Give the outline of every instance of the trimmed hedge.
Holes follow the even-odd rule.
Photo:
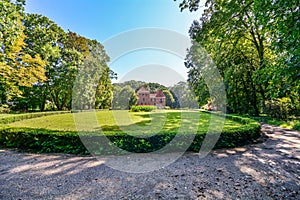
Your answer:
[[[7,127],[3,127],[0,131],[0,146],[5,147],[12,147],[24,150],[28,150],[36,152],[48,152],[46,153],[55,152],[59,152],[77,154],[88,154],[79,137],[76,132],[69,132],[51,131],[43,129],[18,128]]]
[[[27,119],[36,118],[44,116],[60,114],[70,113],[70,111],[53,111],[49,112],[40,112],[32,113],[18,114],[10,116],[0,118],[0,124],[7,124]]]
[[[88,152],[80,140],[83,139],[89,144],[89,149],[95,154],[103,155],[104,154],[110,154],[113,152],[112,148],[112,144],[120,148],[130,152],[136,152],[141,153],[152,152],[161,149],[173,139],[177,133],[176,131],[164,131],[148,138],[139,138],[131,136],[120,131],[118,132],[105,132],[105,135],[99,135],[99,133],[93,132],[81,134],[81,139],[76,132],[69,132],[53,131],[41,129],[18,128],[12,127],[2,127],[0,130],[0,146],[5,147],[14,147],[26,150],[31,150],[37,152],[59,152],[77,154],[88,154]],[[245,145],[260,137],[260,124],[248,118],[243,118],[235,116],[226,116],[235,120],[240,120],[244,125],[234,130],[227,131],[223,131],[214,148],[228,148]],[[197,133],[191,145],[189,146],[188,151],[199,151],[206,135],[206,133]],[[183,137],[175,144],[174,149],[183,150],[180,148],[189,145],[185,143],[185,137],[189,136],[189,133],[180,133],[179,137]],[[110,146],[107,148],[103,148],[104,137],[106,136],[110,141]],[[213,139],[215,135],[210,135],[210,138]],[[122,153],[120,150],[118,153]]]
[[[158,108],[155,106],[150,106],[144,105],[146,106],[131,106],[131,111],[134,112],[150,112]]]

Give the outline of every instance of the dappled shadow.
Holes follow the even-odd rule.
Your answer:
[[[164,129],[167,130],[177,128],[180,126],[181,122],[181,116],[180,112],[176,113],[169,114],[163,113],[135,113],[135,115],[140,117],[144,119],[142,121],[136,122],[132,121],[132,124],[126,125],[116,124],[118,125],[110,125],[112,126],[106,125],[99,125],[101,126],[101,130],[105,131],[118,130],[133,130],[137,129],[144,130],[149,130],[149,126],[150,127],[155,130],[160,130]]]
[[[181,124],[182,118],[180,112],[176,113],[169,114],[156,112],[152,113],[138,113],[134,114],[144,119],[137,122],[132,121],[132,123],[127,125],[118,124],[114,125],[101,125],[100,123],[101,130],[105,132],[116,131],[127,133],[129,133],[129,135],[143,134],[145,136],[149,135],[149,137],[158,133],[162,131],[177,131],[179,128]],[[191,119],[184,119],[186,124],[187,123],[193,124]]]
[[[140,174],[133,174],[117,171],[107,167],[105,163],[109,157],[104,157],[99,160],[88,156],[76,156],[61,154],[31,154],[5,150],[0,150],[0,199],[120,199],[248,199],[300,199],[300,161],[298,156],[299,148],[299,132],[279,129],[263,124],[262,131],[275,130],[265,134],[268,138],[265,142],[232,149],[223,149],[214,151],[204,158],[200,159],[197,153],[187,153],[169,166],[155,172]]]
[[[131,131],[135,131],[135,130],[147,132],[151,135],[151,133],[157,133],[161,131],[168,131],[170,130],[175,131],[179,129],[183,123],[186,124],[190,124],[190,127],[184,131],[189,132],[196,133],[197,128],[195,128],[195,119],[199,119],[198,127],[202,132],[206,132],[208,129],[210,121],[210,116],[202,115],[198,112],[190,112],[190,114],[185,114],[184,116],[179,112],[172,112],[168,113],[160,112],[154,112],[152,113],[136,113],[134,114],[144,119],[138,122],[131,121],[133,123],[126,125],[119,124],[113,125],[100,125],[102,131],[122,131],[122,130],[126,132],[126,130]],[[227,122],[228,128],[231,124]],[[231,126],[234,127],[234,125]],[[236,123],[238,122],[233,122]]]

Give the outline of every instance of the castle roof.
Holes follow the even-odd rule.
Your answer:
[[[165,98],[165,97],[164,93],[160,90],[155,93],[156,95],[156,97],[160,97]]]
[[[144,86],[143,86],[137,91],[138,95],[140,93],[150,93],[148,89]]]
[[[150,91],[144,86],[142,86],[137,92],[137,94],[144,93],[150,94],[150,96],[149,94],[150,98],[166,98],[166,97],[162,91],[160,90],[158,90],[158,91],[154,93],[150,93]]]

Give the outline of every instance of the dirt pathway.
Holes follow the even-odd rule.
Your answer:
[[[105,166],[105,162],[91,157],[80,157],[58,154],[35,154],[21,153],[4,149],[0,150],[0,199],[105,199],[235,199],[300,199],[300,133],[298,132],[263,124],[262,130],[268,138],[265,142],[228,150],[220,150],[214,151],[206,157],[201,160],[196,153],[187,153],[170,166],[155,172],[142,174],[131,174],[117,171]]]

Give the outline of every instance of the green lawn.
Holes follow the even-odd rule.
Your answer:
[[[207,113],[188,111],[157,111],[150,113],[142,112],[114,111],[105,111],[100,111],[96,112],[97,119],[99,124],[93,123],[91,117],[93,117],[93,113],[86,113],[84,112],[75,114],[77,119],[80,119],[80,130],[85,129],[83,130],[94,131],[100,129],[104,131],[122,131],[129,133],[142,132],[148,134],[156,133],[162,130],[178,130],[182,125],[186,131],[193,131],[198,129],[198,132],[206,132],[209,125],[211,115]],[[45,116],[37,118],[23,120],[9,124],[11,126],[15,127],[38,128],[63,131],[76,131],[76,129],[73,114],[69,113],[68,114],[64,114]],[[225,130],[232,130],[243,125],[238,122],[226,119],[224,127]],[[215,116],[216,120],[221,122],[223,118]]]
[[[0,114],[0,119],[10,117],[18,116],[23,115],[27,115],[25,114]]]
[[[16,114],[18,113],[6,114],[0,114],[0,124],[7,124],[22,120],[36,118],[44,116],[55,115],[67,113],[70,113],[70,111],[50,111],[46,112],[36,112],[22,113]]]
[[[142,153],[151,152],[164,148],[166,145],[179,150],[183,147],[188,147],[188,151],[198,152],[206,137],[209,129],[211,134],[222,132],[214,148],[226,148],[244,145],[250,143],[260,136],[260,125],[254,120],[243,117],[227,115],[222,131],[221,129],[224,119],[217,114],[213,114],[205,112],[193,111],[167,110],[168,111],[159,110],[148,112],[111,111],[105,110],[96,112],[62,113],[51,113],[29,114],[21,117],[15,116],[3,118],[0,124],[0,144],[4,147],[11,147],[40,152],[61,152],[79,154],[86,154],[90,153],[98,155],[105,154],[120,154],[124,153],[121,149],[132,152]],[[88,152],[82,141],[88,142],[89,147]],[[113,150],[116,145],[119,149],[117,153]],[[185,140],[192,137],[194,137],[193,141]],[[104,130],[104,135],[99,131]],[[106,145],[107,138],[109,141]],[[173,140],[176,136],[177,140]]]
[[[293,129],[296,130],[300,131],[300,117],[295,117],[291,119],[285,120],[274,119],[266,116],[262,116],[258,117],[252,117],[259,122],[264,122],[264,123],[273,125],[282,127],[283,128]]]

